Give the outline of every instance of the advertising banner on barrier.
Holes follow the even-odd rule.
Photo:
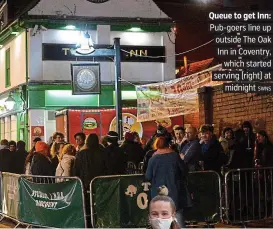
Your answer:
[[[83,201],[82,186],[79,180],[70,180],[70,181],[52,184],[40,184],[34,183],[29,181],[24,178],[20,178],[19,182],[20,186],[20,198],[21,202],[20,204],[21,220],[25,222],[37,225],[50,227],[61,228],[85,228],[85,214],[83,205]]]
[[[163,82],[144,85],[136,86],[137,98],[137,106],[138,110],[137,115],[137,121],[140,122],[148,121],[182,115],[198,112],[198,98],[197,89],[206,86],[212,86],[224,83],[223,82],[217,81],[212,81],[212,71],[219,71],[222,69],[222,65],[218,65],[209,69],[181,78],[173,80]]]
[[[96,178],[92,183],[92,197],[93,221],[94,227],[99,228],[124,228],[129,227],[131,228],[146,227],[148,222],[148,208],[149,190],[151,184],[144,181],[144,176],[140,175],[134,176],[124,176],[106,177]]]
[[[20,202],[19,191],[18,183],[19,175],[6,173],[2,173],[2,199],[2,213],[16,219],[19,219],[19,211],[18,207]]]

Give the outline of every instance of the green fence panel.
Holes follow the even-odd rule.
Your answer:
[[[148,220],[148,204],[150,184],[144,182],[144,176],[140,175],[132,175],[128,176],[123,176],[101,177],[94,179],[91,185],[92,199],[93,227],[115,228],[129,228],[146,227]]]
[[[19,211],[18,207],[20,202],[19,191],[18,178],[19,180],[20,175],[6,173],[2,173],[2,213],[6,215],[15,219],[19,219]]]
[[[219,177],[217,173],[213,172],[209,172],[194,172],[189,174],[188,181],[188,185],[191,195],[193,202],[193,207],[189,209],[185,209],[184,214],[187,221],[206,222],[210,221],[211,222],[216,222],[220,221],[220,202],[221,198],[220,193]]]
[[[83,205],[83,200],[82,185],[79,180],[75,179],[68,181],[58,183],[44,184],[40,184],[31,182],[26,179],[21,177],[19,180],[20,188],[20,207],[21,216],[20,220],[27,223],[37,225],[48,227],[63,228],[85,228],[85,213]]]

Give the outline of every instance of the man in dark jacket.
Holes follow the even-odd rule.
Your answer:
[[[213,133],[213,127],[209,125],[205,125],[201,127],[202,141],[203,141],[201,145],[202,149],[202,156],[204,163],[204,170],[212,170],[218,172],[220,175],[221,171],[221,167],[226,163],[228,159],[226,155],[223,153],[223,149],[221,145],[214,134]]]
[[[181,159],[184,160],[185,163],[188,167],[190,172],[191,171],[196,171],[200,170],[199,163],[199,161],[201,156],[202,148],[201,150],[201,145],[199,144],[199,140],[197,137],[197,132],[196,128],[192,127],[190,127],[186,129],[187,144],[184,146],[180,154]]]
[[[114,175],[125,174],[126,166],[126,159],[124,151],[119,147],[118,140],[118,133],[114,132],[115,131],[110,131],[107,135],[107,140],[108,146],[105,148],[106,160],[107,174],[110,175]]]
[[[13,172],[12,163],[12,158],[13,160],[12,154],[9,149],[9,142],[5,139],[3,140],[1,140],[0,160],[0,171],[3,172]]]

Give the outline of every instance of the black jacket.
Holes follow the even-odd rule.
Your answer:
[[[7,172],[14,173],[14,166],[12,162],[14,157],[13,155],[16,153],[10,152],[10,150],[6,148],[0,150],[0,171],[3,172]]]
[[[89,190],[89,186],[92,179],[98,176],[102,176],[106,174],[105,154],[102,148],[98,148],[100,149],[85,149],[78,152],[76,156],[75,169],[76,176],[77,176],[82,180],[84,187],[85,190]]]
[[[202,147],[202,158],[204,162],[204,170],[212,170],[218,172],[220,175],[221,171],[221,167],[228,162],[228,159],[226,155],[223,151],[223,149],[221,145],[215,136],[214,136],[208,144],[207,146],[207,150],[204,152],[204,148],[206,148],[203,142]]]
[[[127,163],[126,159],[125,154],[122,148],[120,148],[118,144],[112,144],[105,148],[106,159],[107,175],[114,175],[125,174],[126,168],[126,163]]]
[[[145,154],[145,153],[141,145],[138,143],[131,141],[125,141],[121,147],[121,148],[124,152],[126,157],[126,161],[131,162],[133,162],[136,166],[140,165],[138,164],[143,161]]]
[[[49,176],[55,176],[55,174],[54,169],[50,160],[50,159],[43,155],[43,154],[35,152],[33,158],[32,157],[31,168],[31,173],[32,175]]]
[[[26,151],[19,151],[17,150],[13,155],[13,161],[12,159],[14,166],[13,164],[14,170],[13,172],[17,174],[24,174],[24,171],[25,161],[28,154]]]

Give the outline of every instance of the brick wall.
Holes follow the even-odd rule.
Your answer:
[[[212,109],[212,122],[215,128],[215,132],[218,136],[225,127],[230,127],[237,128],[241,126],[242,122],[247,120],[251,122],[253,126],[254,130],[259,131],[258,130],[262,129],[266,130],[273,140],[273,95],[257,95],[253,94],[233,93],[223,93],[221,85],[213,88],[212,95],[213,108]],[[204,112],[201,111],[204,110],[204,105],[201,100],[199,103],[199,113],[200,125],[204,124],[203,119],[204,121]]]
[[[195,113],[187,115],[184,116],[184,124],[189,124],[194,127],[199,128],[199,112],[198,112],[196,113]]]

